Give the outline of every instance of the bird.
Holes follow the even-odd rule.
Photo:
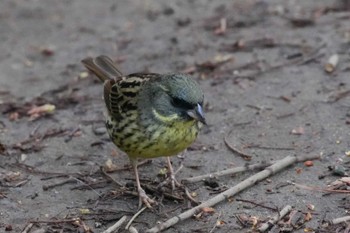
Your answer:
[[[149,209],[156,203],[155,200],[149,197],[141,186],[137,167],[138,159],[147,159],[166,156],[173,187],[175,179],[174,172],[171,164],[170,157],[182,152],[194,142],[203,125],[207,125],[203,110],[204,94],[198,83],[191,77],[187,74],[175,73],[160,74],[156,73],[133,73],[125,76],[117,67],[114,61],[110,57],[103,55],[95,57],[87,57],[81,61],[86,68],[95,75],[104,83],[103,96],[107,111],[105,125],[111,140],[117,147],[128,155],[135,175],[137,188],[139,199],[139,207],[144,203]]]

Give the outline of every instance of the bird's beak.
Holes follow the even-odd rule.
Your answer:
[[[196,104],[198,105],[193,109],[187,111],[188,116],[189,116],[194,119],[201,122],[206,125],[207,124],[205,119],[202,107],[200,104]]]

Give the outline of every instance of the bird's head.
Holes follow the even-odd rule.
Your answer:
[[[186,121],[195,120],[205,124],[206,123],[203,111],[203,105],[204,95],[198,83],[188,76],[183,74],[167,74],[161,76],[157,79],[151,81],[146,89],[148,93],[152,109],[151,108],[152,113],[158,120],[170,123],[176,121]]]

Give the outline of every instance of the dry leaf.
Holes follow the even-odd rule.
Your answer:
[[[202,210],[202,212],[207,213],[212,213],[210,214],[215,213],[215,209],[211,207],[204,207],[200,210]]]
[[[218,220],[216,223],[216,226],[221,226],[225,224],[226,224],[226,222],[222,220]]]
[[[301,174],[302,170],[302,168],[297,168],[295,169],[297,174]]]
[[[306,221],[310,221],[312,218],[312,214],[309,212],[305,215],[304,220]]]
[[[17,121],[19,117],[19,113],[17,112],[13,112],[11,113],[10,113],[9,117],[8,117],[10,121]]]
[[[38,114],[53,113],[56,107],[54,106],[56,105],[49,104],[45,104],[41,106],[36,106],[31,109],[27,112],[27,114],[32,116],[33,115]]]
[[[118,167],[114,164],[113,163],[111,159],[108,159],[105,163],[104,168],[106,172],[111,172],[116,170],[117,168]]]
[[[304,164],[305,166],[309,167],[313,166],[313,161],[309,160],[307,161],[305,161]]]

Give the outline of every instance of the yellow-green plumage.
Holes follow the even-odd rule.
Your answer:
[[[136,158],[150,158],[164,156],[171,156],[177,154],[185,149],[196,139],[201,123],[193,119],[186,121],[181,120],[178,115],[174,114],[169,116],[164,116],[152,107],[151,110],[154,118],[142,119],[140,112],[142,108],[138,108],[139,92],[145,82],[149,81],[149,78],[157,78],[157,75],[149,75],[148,80],[142,79],[136,76],[130,76],[125,79],[120,81],[119,85],[114,87],[110,93],[110,111],[106,124],[110,137],[117,146],[131,157]],[[139,82],[139,85],[133,85],[133,89],[129,88],[122,89],[123,84]],[[131,92],[135,94],[129,97]]]
[[[152,201],[145,194],[139,184],[136,163],[136,158],[150,158],[175,155],[187,148],[196,138],[201,127],[205,121],[202,110],[203,98],[203,94],[197,83],[192,79],[186,75],[180,74],[160,74],[148,73],[150,74],[138,73],[132,74],[125,76],[116,68],[112,60],[105,56],[101,56],[94,58],[87,58],[82,61],[85,66],[99,77],[104,83],[104,98],[107,109],[106,127],[111,139],[117,147],[127,153],[132,162],[134,168],[140,196],[146,205]]]

